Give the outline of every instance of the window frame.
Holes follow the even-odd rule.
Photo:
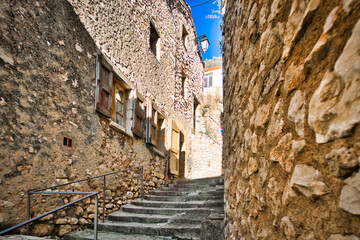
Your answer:
[[[165,153],[166,151],[166,131],[165,116],[158,112],[157,121],[157,125],[156,142],[156,148],[161,152]],[[164,131],[162,128],[163,124],[164,126]]]
[[[137,136],[141,138],[145,138],[146,134],[145,124],[146,118],[146,103],[145,99],[141,94],[137,92],[136,95],[135,105],[134,110],[134,119],[133,123],[132,132]],[[138,129],[137,126],[138,121],[140,121],[140,126]]]
[[[213,74],[208,74],[204,76],[204,88],[209,88],[213,87]],[[211,85],[210,82],[210,77],[211,79]]]
[[[112,99],[113,97],[112,106],[112,120],[117,124],[125,128],[126,122],[126,100],[126,89],[120,84],[120,80],[115,76],[113,78],[113,92]],[[116,90],[117,88],[123,92],[123,97],[122,95],[123,101],[119,101],[123,106],[123,112],[122,114],[117,112],[116,102],[117,102],[116,94]],[[121,117],[122,115],[122,124],[119,124],[116,118],[117,116],[118,113]]]
[[[162,153],[166,152],[166,119],[165,115],[158,107],[155,103],[149,100],[148,99],[147,110],[147,115],[146,120],[147,118],[146,127],[146,143],[150,144],[156,149]],[[164,130],[163,134],[162,139],[160,137],[160,133],[162,125],[164,125]],[[162,145],[164,146],[160,147],[161,144],[160,141],[161,139],[162,141]]]
[[[98,54],[96,57],[96,65],[95,98],[95,107],[96,111],[107,117],[110,121],[109,126],[116,130],[121,132],[130,137],[134,137],[133,136],[131,129],[134,123],[135,101],[136,94],[134,85],[130,81],[107,57],[102,54]],[[116,122],[116,115],[114,115],[115,103],[115,83],[122,87],[124,93],[123,97],[124,101],[123,108],[123,126],[117,123]],[[103,108],[98,104],[101,100],[101,92],[104,88],[104,84],[101,78],[101,72],[103,67],[110,72],[109,77],[109,88],[104,91],[112,93],[107,96],[109,102],[108,109]]]

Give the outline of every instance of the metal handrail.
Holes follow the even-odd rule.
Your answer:
[[[199,117],[206,117],[210,118],[213,122],[221,128],[221,124],[219,123],[215,120],[209,115],[210,116],[196,116]]]
[[[28,220],[24,222],[0,232],[0,235],[4,235],[6,233],[23,226],[25,225],[29,226],[30,223],[35,221],[46,216],[64,208],[74,204],[80,201],[84,200],[93,196],[95,196],[95,207],[94,228],[94,239],[97,240],[97,231],[98,221],[97,217],[98,205],[98,195],[97,197],[98,192],[39,192],[33,194],[89,194],[86,196],[81,198],[57,208],[45,213],[38,216],[30,219],[28,217]],[[28,204],[29,202],[29,194],[28,196]],[[29,227],[28,230],[29,232]]]
[[[0,232],[0,235],[2,235],[13,230],[25,225],[27,225],[27,235],[30,231],[29,224],[39,219],[57,211],[74,204],[85,199],[95,196],[94,231],[94,239],[97,240],[98,211],[98,195],[97,197],[98,192],[48,192],[43,190],[49,190],[60,187],[86,181],[93,179],[99,178],[103,178],[103,203],[102,222],[106,221],[105,220],[105,198],[106,180],[106,176],[120,173],[135,169],[141,168],[140,180],[141,182],[141,200],[143,200],[144,191],[143,186],[143,181],[144,167],[158,162],[154,162],[126,169],[104,174],[75,181],[71,182],[44,188],[36,189],[31,190],[27,192],[27,218],[28,220],[24,222]],[[53,194],[89,194],[84,197],[69,203],[38,216],[30,219],[30,202],[31,194],[46,194],[44,195]],[[166,183],[167,185],[167,178],[168,172],[166,168],[165,177]],[[168,160],[166,166],[168,168]]]

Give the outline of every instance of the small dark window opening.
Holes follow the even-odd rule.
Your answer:
[[[70,138],[64,136],[63,139],[63,144],[65,147],[72,148],[73,146],[73,140]]]
[[[159,39],[160,38],[155,28],[151,22],[150,23],[150,47],[153,53],[157,56],[157,47]]]
[[[184,72],[182,72],[182,76],[181,77],[182,80],[181,85],[182,83],[181,88],[181,95],[184,96],[185,94],[185,86],[186,76]]]

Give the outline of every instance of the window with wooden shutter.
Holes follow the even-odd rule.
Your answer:
[[[136,99],[135,108],[135,112],[134,125],[132,130],[135,135],[142,138],[144,137],[144,122],[145,118],[144,103],[140,98],[138,98]]]
[[[166,152],[165,144],[166,130],[165,123],[165,119],[163,115],[161,115],[158,111],[157,128],[157,149],[164,153]]]
[[[105,65],[100,64],[99,85],[99,90],[97,106],[96,110],[109,117],[111,117],[112,97],[112,74],[110,70],[104,66]]]
[[[179,153],[179,130],[177,128],[173,126],[171,137],[172,139],[171,144],[171,148],[173,152],[178,153]]]
[[[147,106],[147,109],[146,114],[147,112],[146,121],[146,143],[150,143],[151,144],[157,149],[164,153],[166,152],[165,145],[166,132],[165,125],[165,119],[164,115],[157,107],[154,103],[150,102]]]
[[[119,84],[119,80],[114,80],[114,90],[113,94],[114,98],[113,105],[113,114],[112,112],[114,122],[123,127],[125,126],[126,108],[126,102],[125,89]]]
[[[151,144],[154,144],[152,145],[157,146],[157,111],[153,108],[152,107],[152,112],[150,122],[150,130]]]

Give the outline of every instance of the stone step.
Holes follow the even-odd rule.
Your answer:
[[[208,200],[223,200],[224,198],[224,196],[220,194],[221,195],[216,196],[201,194],[203,195],[189,196],[166,196],[150,195],[146,195],[145,194],[144,199],[148,200],[157,201],[162,201],[171,202],[184,201],[203,200],[207,199]]]
[[[221,183],[197,183],[199,184],[193,183],[175,183],[177,182],[168,184],[169,187],[180,188],[205,188],[218,186],[222,186],[225,184]]]
[[[175,202],[156,201],[146,200],[137,199],[131,202],[133,205],[146,207],[161,208],[196,208],[209,207],[213,207],[217,206],[222,207],[224,203],[224,201],[195,201],[181,202],[183,201]]]
[[[211,187],[188,187],[190,186],[182,187],[183,186],[179,187],[174,186],[164,187],[166,186],[158,188],[158,191],[171,192],[189,193],[191,192],[198,191],[219,191],[223,190],[224,192],[224,188],[223,186]]]
[[[176,190],[191,189],[189,190],[194,189],[205,189],[210,187],[210,185],[199,185],[201,186],[194,184],[195,185],[183,184],[170,184],[167,186],[162,186],[158,189],[162,190],[165,189],[163,190],[171,189]]]
[[[98,231],[98,239],[101,240],[168,240],[175,239],[171,237],[173,236],[151,236],[139,234],[126,234],[117,232],[103,231]],[[87,229],[83,231],[78,231],[72,232],[66,235],[65,234],[64,240],[93,240],[94,238],[94,233],[92,229]],[[200,238],[191,238],[194,240],[198,240]]]
[[[165,236],[169,236],[187,238],[200,237],[201,225],[199,224],[183,224],[161,223],[146,223],[148,224],[134,222],[130,223],[124,223],[107,221],[104,223],[98,223],[99,230],[105,231],[118,232],[130,234],[141,234],[146,235]]]
[[[173,215],[166,215],[146,214],[132,213],[120,211],[118,211],[113,213],[109,214],[108,219],[110,221],[128,222],[151,223],[165,223],[196,224],[200,224],[203,218],[207,216],[209,215],[207,214],[197,214],[195,217],[192,213],[187,215],[182,213]]]
[[[222,177],[218,177],[216,178],[204,178],[200,179],[184,180],[178,180],[174,181],[175,184],[184,183],[196,184],[207,183],[224,183],[224,178]]]
[[[167,191],[156,190],[148,192],[153,195],[162,196],[181,196],[181,193],[176,191]]]
[[[34,240],[49,239],[47,238],[37,237],[33,236],[23,235],[5,235],[0,237],[1,240]]]
[[[158,190],[151,191],[149,195],[144,195],[144,200],[138,199],[134,200],[129,204],[123,205],[119,211],[109,214],[107,220],[103,224],[100,220],[98,228],[100,231],[98,235],[100,239],[107,239],[112,240],[116,239],[135,240],[187,239],[191,239],[196,240],[200,238],[202,220],[213,214],[224,214],[224,184],[223,177],[202,179],[189,181],[179,180],[167,186],[163,186]],[[93,239],[93,233],[90,228],[89,230],[70,233],[65,236],[65,240],[70,240]]]
[[[185,182],[181,182],[175,181],[177,182],[174,182],[167,185],[182,186],[211,186],[220,185],[224,185],[224,183],[222,182],[198,182],[198,183],[183,181]]]
[[[184,212],[185,213],[189,212],[202,213],[206,213],[210,214],[215,213],[223,213],[223,209],[209,208],[161,208],[143,207],[134,205],[130,203],[124,206],[122,206],[121,210],[125,212],[137,213],[144,214],[151,214],[168,215],[172,215]]]
[[[190,195],[188,196],[194,195],[207,193],[205,194],[210,195],[224,195],[224,189],[208,188],[207,189],[203,189],[191,190],[192,189],[186,190],[182,189],[176,190],[155,190],[150,192],[151,195],[164,196],[181,196]]]
[[[172,216],[166,215],[155,215],[134,213],[121,211],[115,211],[117,212],[110,213],[108,216],[108,220],[110,221],[133,222],[152,223],[164,223],[168,222],[171,217]]]

